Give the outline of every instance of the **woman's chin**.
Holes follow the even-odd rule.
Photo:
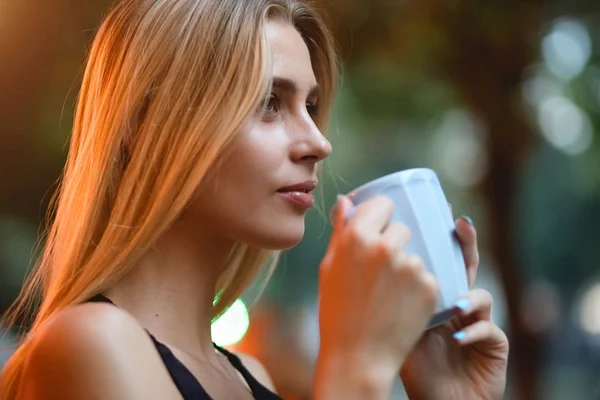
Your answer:
[[[286,250],[295,247],[302,239],[304,235],[304,225],[300,228],[292,229],[280,229],[274,230],[262,235],[256,235],[250,240],[244,241],[250,245],[267,250],[277,251]]]

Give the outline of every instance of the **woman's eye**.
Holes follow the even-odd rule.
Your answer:
[[[279,109],[279,102],[276,96],[272,94],[265,99],[265,100],[263,104],[263,112],[266,113],[275,113],[280,110]]]
[[[307,103],[306,106],[306,108],[310,116],[314,118],[315,117],[317,116],[319,111],[318,106],[318,104]]]

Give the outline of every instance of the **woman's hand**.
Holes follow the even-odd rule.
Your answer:
[[[426,269],[418,257],[404,253],[404,248],[410,238],[408,228],[402,224],[390,223],[394,207],[392,201],[384,197],[377,197],[361,205],[353,217],[347,222],[345,217],[351,206],[349,199],[342,197],[339,203],[334,230],[329,247],[320,267],[320,298],[319,311],[320,333],[320,349],[315,387],[315,398],[389,398],[391,387],[398,370],[411,350],[422,335],[435,308],[438,290],[435,278]]]
[[[473,289],[479,262],[476,231],[468,217],[463,217],[456,223],[456,230],[463,252],[467,269],[470,292],[455,304],[457,315],[452,321],[426,332],[407,359],[401,370],[401,377],[409,398],[416,400],[441,400],[502,399],[505,390],[507,362],[509,346],[506,334],[491,320],[492,297],[488,292],[480,289]]]

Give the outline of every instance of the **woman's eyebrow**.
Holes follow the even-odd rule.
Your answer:
[[[274,77],[272,83],[272,88],[285,92],[287,92],[294,95],[298,93],[299,91],[297,84],[293,81],[289,79],[281,77]],[[313,85],[310,90],[308,97],[317,97],[319,90],[318,85]]]

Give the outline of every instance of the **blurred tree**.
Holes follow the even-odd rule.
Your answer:
[[[515,384],[515,397],[523,399],[536,399],[538,376],[540,369],[540,344],[538,338],[521,319],[521,303],[524,286],[522,268],[518,263],[512,238],[516,230],[514,218],[515,197],[523,162],[531,146],[534,132],[520,103],[521,86],[524,72],[537,58],[536,50],[541,18],[540,1],[518,2],[445,1],[433,0],[422,2],[362,2],[345,0],[327,3],[344,60],[350,65],[366,58],[386,58],[405,70],[418,69],[423,73],[445,78],[455,90],[459,101],[484,123],[488,132],[487,150],[489,162],[488,174],[476,189],[485,196],[487,207],[489,245],[507,298]]]
[[[85,53],[86,44],[93,35],[109,0],[88,3],[71,0],[60,0],[49,2],[42,0],[21,0],[2,3],[2,22],[0,26],[0,48],[4,56],[0,68],[0,119],[2,126],[0,133],[0,180],[3,184],[0,199],[0,217],[22,219],[37,226],[43,221],[53,184],[59,175],[66,153],[64,145],[71,127],[71,115]],[[8,279],[3,287],[0,305],[4,310],[17,294],[19,287],[7,284],[13,283],[15,279]],[[19,266],[23,271],[27,269],[28,264]]]
[[[540,363],[538,338],[529,331],[520,311],[526,268],[515,254],[514,234],[516,229],[515,195],[522,172],[522,165],[534,138],[520,99],[524,72],[537,58],[536,50],[544,24],[567,11],[587,15],[594,39],[598,40],[598,2],[593,0],[541,0],[493,2],[446,0],[413,1],[405,0],[316,0],[326,9],[340,49],[347,77],[342,90],[351,91],[342,100],[353,99],[356,103],[345,107],[362,115],[345,115],[342,124],[360,124],[361,138],[347,138],[360,152],[344,151],[353,164],[351,187],[376,173],[385,173],[420,160],[422,144],[409,135],[398,135],[398,122],[404,115],[421,122],[430,120],[447,107],[463,105],[487,126],[486,152],[489,159],[488,171],[483,181],[475,189],[485,200],[487,212],[485,231],[508,300],[511,342],[516,396],[525,399],[540,398],[536,392]],[[59,173],[64,158],[63,143],[69,130],[73,96],[77,91],[77,74],[84,60],[85,43],[92,37],[109,0],[90,3],[71,0],[22,0],[6,3],[0,18],[0,48],[8,61],[0,64],[0,141],[0,178],[3,183],[0,212],[39,224],[45,204],[39,205]],[[324,248],[325,231],[317,227],[314,238],[293,251],[286,280],[296,287],[287,296],[313,295],[315,273],[307,273],[307,267],[315,269]],[[600,117],[600,73],[590,68],[575,87],[596,125]],[[600,179],[596,156],[600,149],[596,144],[596,150],[582,160],[579,167],[589,175],[590,188]],[[588,214],[591,218],[587,228],[591,232],[598,214],[596,197],[589,196]],[[560,260],[554,260],[555,268],[570,276],[570,285],[575,289],[579,282]],[[401,155],[395,145],[399,138],[403,141],[414,140]],[[2,307],[13,298],[3,281]],[[538,260],[552,259],[554,253],[536,247],[535,252],[547,252]],[[553,181],[549,178],[533,195],[540,195]],[[579,254],[584,252],[566,241],[561,245]],[[592,243],[580,241],[579,246],[593,249]],[[62,106],[66,112],[61,125]]]
[[[439,21],[451,40],[444,54],[448,74],[465,104],[480,117],[487,127],[489,135],[487,150],[489,158],[489,173],[479,188],[487,200],[490,246],[504,289],[509,312],[508,316],[511,341],[511,356],[515,382],[514,397],[521,399],[539,399],[537,391],[541,364],[540,341],[535,332],[529,329],[521,311],[524,288],[524,269],[515,253],[513,237],[517,230],[515,218],[516,195],[521,175],[522,166],[531,147],[534,132],[530,126],[523,107],[520,103],[522,79],[526,68],[536,59],[536,38],[539,31],[539,9],[532,0],[526,3],[511,1],[500,4],[464,1],[459,9],[438,8]]]

